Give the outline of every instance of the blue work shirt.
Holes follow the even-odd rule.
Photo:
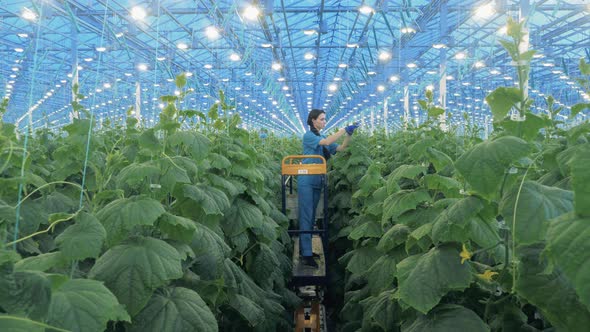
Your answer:
[[[303,136],[303,155],[318,155],[323,156],[323,146],[318,143],[322,140],[326,138],[326,136],[320,134],[320,136],[315,135],[312,131],[307,131]],[[298,176],[298,181],[299,185],[310,185],[317,188],[321,188],[321,176],[317,175],[305,175],[303,176]],[[339,145],[335,143],[325,146],[329,151],[333,155],[337,153],[337,148]],[[303,160],[304,164],[320,163],[320,160],[316,158],[308,158]]]

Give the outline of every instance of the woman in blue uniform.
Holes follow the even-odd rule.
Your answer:
[[[341,129],[335,133],[327,137],[319,133],[326,126],[326,119],[324,110],[313,109],[308,116],[307,123],[310,128],[303,136],[303,155],[322,155],[327,160],[339,151],[343,151],[347,146],[354,131],[359,125],[351,125]],[[298,176],[299,229],[303,231],[307,231],[312,230],[315,219],[315,213],[320,197],[322,187],[321,176],[319,175]],[[319,266],[315,262],[312,250],[312,234],[300,234],[300,250],[301,260],[303,264],[316,268]],[[302,163],[319,163],[319,159],[307,158]],[[347,134],[341,146],[335,142],[345,134]]]

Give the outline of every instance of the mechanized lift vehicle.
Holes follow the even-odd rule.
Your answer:
[[[293,240],[294,245],[292,262],[293,270],[291,285],[299,296],[305,300],[294,314],[295,332],[324,332],[328,331],[325,308],[323,304],[323,300],[328,278],[327,263],[327,257],[324,253],[325,248],[328,248],[328,222],[327,167],[325,157],[318,155],[291,155],[282,159],[282,212],[290,219],[290,225],[295,225],[295,229],[289,229],[288,231]],[[309,176],[318,174],[322,178],[323,194],[318,205],[314,229],[309,231],[301,231],[298,227],[298,198],[294,184],[294,176]],[[303,264],[300,260],[299,249],[299,238],[300,234],[312,234],[312,247],[313,253],[319,256],[316,260],[318,268],[311,267]],[[307,158],[316,159],[321,162],[312,164],[303,164],[302,161]]]

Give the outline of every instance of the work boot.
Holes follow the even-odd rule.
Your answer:
[[[315,260],[312,256],[301,256],[301,261],[304,265],[309,266],[314,268],[318,268],[318,265]]]

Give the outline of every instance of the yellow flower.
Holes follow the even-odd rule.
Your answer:
[[[462,264],[466,261],[464,260],[468,260],[472,257],[472,253],[468,251],[464,243],[462,246],[462,250],[460,254],[461,260],[461,264]]]
[[[493,276],[498,275],[498,273],[490,270],[485,270],[483,274],[476,274],[476,276],[488,282],[491,282]]]

